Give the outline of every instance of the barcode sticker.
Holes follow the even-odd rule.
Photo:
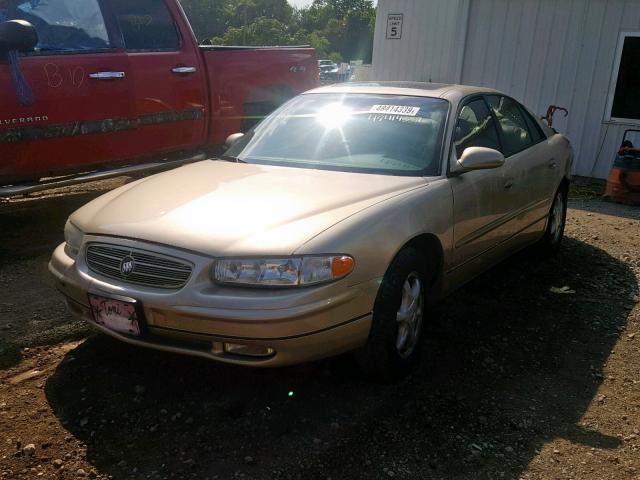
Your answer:
[[[373,105],[368,113],[385,114],[389,114],[409,116],[416,116],[420,110],[420,107],[405,106],[397,105]]]

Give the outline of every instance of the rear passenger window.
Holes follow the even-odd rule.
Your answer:
[[[535,120],[529,113],[525,108],[521,108],[531,135],[533,143],[535,144],[541,141],[546,138],[540,127]]]
[[[132,51],[174,51],[180,49],[180,38],[172,17],[166,5],[164,0],[111,0],[112,8],[122,33],[126,49]]]
[[[502,140],[505,157],[515,154],[531,146],[533,142],[525,119],[521,110],[516,102],[510,98],[497,96],[488,96],[487,99],[490,106],[500,125],[502,133]]]
[[[44,53],[93,51],[112,48],[98,0],[49,0],[45,1],[27,0],[0,0],[0,21],[20,19],[30,22],[36,29],[39,39],[34,51]]]
[[[492,148],[500,151],[500,144],[497,129],[494,120],[489,111],[483,99],[477,99],[463,106],[460,112],[455,132],[454,141],[458,160],[466,148],[474,146]]]

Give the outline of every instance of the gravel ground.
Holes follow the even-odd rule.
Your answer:
[[[457,292],[431,313],[422,367],[398,385],[384,386],[363,382],[346,357],[278,370],[251,370],[133,348],[92,332],[70,318],[48,278],[45,267],[52,249],[62,240],[62,227],[68,213],[103,191],[127,181],[118,179],[0,204],[0,478],[229,479],[500,479],[640,479],[640,312],[638,282],[640,275],[640,210],[591,199],[572,200],[564,246],[558,257],[544,262],[526,252],[492,270]]]

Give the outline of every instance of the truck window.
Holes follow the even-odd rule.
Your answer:
[[[130,51],[175,51],[180,49],[180,38],[172,17],[166,5],[164,0],[112,0],[111,4],[118,23],[122,32],[126,49]]]
[[[34,53],[45,52],[49,54],[58,52],[93,51],[111,48],[106,25],[99,5],[98,0],[50,0],[46,1],[28,0],[5,0],[0,2],[0,21],[19,19],[30,22],[37,30],[39,41]]]

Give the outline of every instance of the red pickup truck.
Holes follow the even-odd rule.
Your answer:
[[[314,49],[307,47],[233,47],[199,46],[183,10],[176,0],[0,0],[0,185],[5,187],[4,192],[22,192],[20,188],[5,186],[52,176],[148,162],[180,162],[224,142],[228,135],[245,130],[258,118],[272,110],[288,98],[318,85],[319,77]]]

